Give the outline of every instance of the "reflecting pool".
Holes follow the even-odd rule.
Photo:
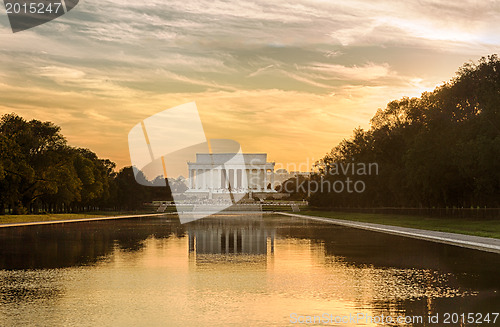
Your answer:
[[[288,326],[311,319],[333,326],[477,326],[477,320],[467,324],[467,313],[484,315],[500,311],[500,255],[461,248],[289,217],[253,214],[215,216],[183,225],[175,217],[147,218],[10,228],[0,228],[0,326]],[[446,313],[464,314],[465,323],[445,323]],[[500,325],[500,318],[494,323],[492,314],[489,324],[483,322],[482,326]],[[438,323],[429,322],[437,317]]]

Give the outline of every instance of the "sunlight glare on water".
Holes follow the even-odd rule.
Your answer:
[[[366,314],[372,316],[384,314],[393,316],[418,315],[424,317],[424,323],[415,325],[427,326],[427,316],[439,312],[491,311],[499,305],[498,256],[448,246],[279,216],[265,215],[250,215],[235,217],[218,216],[182,225],[174,218],[156,218],[4,229],[0,231],[0,326],[28,325],[77,326],[182,326],[248,325],[269,326],[291,326],[293,313],[297,316]],[[341,326],[379,326],[386,325],[364,321]]]

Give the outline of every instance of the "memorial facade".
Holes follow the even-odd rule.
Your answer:
[[[196,155],[196,162],[188,162],[189,175],[188,184],[189,192],[202,192],[225,193],[230,191],[234,193],[259,192],[274,192],[273,188],[274,182],[274,162],[267,162],[267,154],[263,153],[229,154],[221,153],[211,154],[200,153]]]

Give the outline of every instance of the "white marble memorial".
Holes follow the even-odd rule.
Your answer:
[[[274,162],[267,162],[267,154],[263,153],[253,154],[237,154],[239,155],[221,153],[211,154],[200,153],[196,155],[196,162],[188,162],[189,176],[188,182],[189,192],[200,192],[223,193],[229,192],[236,193],[259,192],[275,192],[269,185],[274,185]],[[268,172],[270,172],[270,180],[268,180]]]

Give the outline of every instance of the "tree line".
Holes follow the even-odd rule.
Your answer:
[[[345,192],[319,191],[311,194],[310,203],[315,206],[326,207],[480,207],[500,207],[500,62],[496,54],[481,59],[476,63],[467,63],[460,68],[453,79],[430,92],[425,92],[419,97],[412,98],[406,97],[390,102],[384,110],[379,109],[372,119],[370,128],[366,130],[359,128],[355,129],[352,137],[341,142],[316,164],[317,172],[310,179],[317,182],[338,180],[340,176],[330,173],[337,165],[351,163],[378,163],[379,173],[362,177],[348,172],[340,178],[361,179],[367,187],[363,192]]]
[[[316,164],[316,172],[308,179],[297,179],[291,193],[300,199],[308,197],[311,205],[325,207],[500,207],[500,61],[496,54],[463,65],[453,79],[430,92],[424,92],[420,97],[410,98],[406,97],[390,102],[384,110],[379,109],[373,118],[369,129],[356,128],[352,137],[341,142]],[[137,210],[145,202],[171,199],[170,188],[144,186],[136,183],[132,167],[126,167],[117,172],[115,163],[107,159],[101,159],[91,150],[69,146],[57,125],[36,120],[27,121],[15,114],[6,114],[0,118],[0,214],[7,212],[20,214],[28,212],[75,212],[106,209],[115,210]],[[377,163],[377,174],[359,174],[359,170],[342,169],[348,165]],[[317,187],[326,181],[338,187],[323,190]],[[357,181],[362,181],[364,186],[349,192]],[[306,183],[317,183],[312,193],[310,187],[301,187]]]
[[[170,188],[164,188],[143,186],[136,183],[132,167],[126,167],[117,172],[115,163],[107,159],[101,159],[93,152],[87,149],[69,146],[59,127],[52,123],[35,120],[28,121],[15,114],[6,114],[0,118],[0,214],[7,212],[17,214],[47,212],[76,212],[102,210],[136,210],[142,207],[143,203],[155,200],[167,200],[171,198]]]

